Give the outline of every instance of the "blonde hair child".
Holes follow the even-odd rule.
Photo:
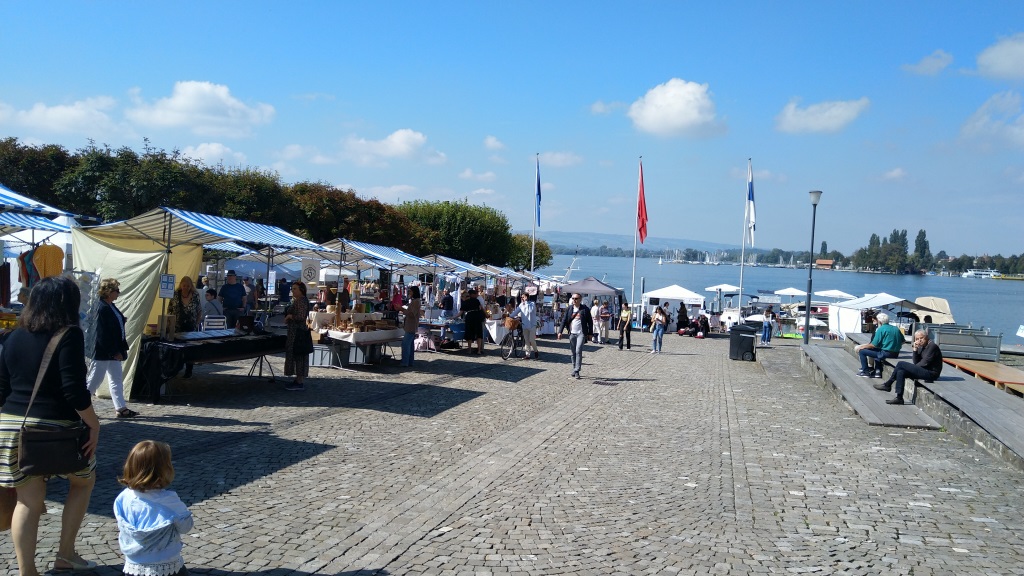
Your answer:
[[[188,509],[175,492],[167,489],[175,475],[171,459],[171,447],[166,443],[150,440],[143,440],[134,446],[127,457],[119,482],[127,487],[115,498],[114,513],[119,529],[119,545],[125,557],[124,574],[142,576],[188,576],[181,553],[182,548],[181,535],[193,529],[193,518]]]

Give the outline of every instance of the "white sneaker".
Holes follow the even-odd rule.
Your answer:
[[[652,349],[649,353],[651,354],[655,354],[656,352],[657,351]]]

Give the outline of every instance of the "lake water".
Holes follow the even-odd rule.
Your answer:
[[[1003,345],[1023,345],[1024,339],[1015,335],[1019,326],[1024,323],[1024,281],[999,280],[952,277],[876,274],[839,271],[813,271],[813,292],[836,289],[859,297],[869,293],[883,292],[912,301],[921,296],[946,298],[957,323],[990,328],[992,334],[1003,333]],[[682,264],[660,264],[654,259],[636,259],[635,299],[639,301],[641,293],[677,284],[699,294],[706,294],[709,304],[714,294],[704,291],[705,287],[725,283],[739,285],[740,266],[726,265],[715,266]],[[632,258],[586,256],[578,259],[569,279],[574,281],[593,276],[613,286],[624,289],[626,297],[630,297]],[[808,269],[744,267],[743,294],[757,294],[759,290],[775,291],[790,287],[806,290]],[[549,275],[564,275],[573,258],[568,255],[554,255],[552,266],[537,271]],[[782,303],[789,302],[789,297],[781,296]],[[641,277],[646,287],[641,291]]]

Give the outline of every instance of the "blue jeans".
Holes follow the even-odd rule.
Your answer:
[[[891,352],[879,349],[868,349],[866,348],[859,351],[859,355],[861,366],[861,370],[864,372],[870,372],[866,361],[869,357],[874,359],[881,360],[888,358],[893,358],[898,356],[898,352]],[[878,365],[878,372],[881,373],[881,369]]]
[[[574,374],[579,374],[582,366],[583,346],[586,339],[582,333],[577,334],[571,333],[569,337],[570,350]]]
[[[761,341],[764,344],[769,344],[772,336],[772,324],[769,322],[764,322],[763,327]]]
[[[406,367],[411,367],[414,359],[414,343],[417,336],[415,332],[405,332],[403,336],[401,347],[402,353],[401,361],[400,365]]]
[[[664,334],[665,326],[661,324],[655,324],[653,330],[652,349],[658,352],[660,352],[662,348],[663,338]]]

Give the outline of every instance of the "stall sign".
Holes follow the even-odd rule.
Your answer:
[[[269,273],[269,278],[268,283],[266,288],[267,292],[267,295],[276,295],[276,286],[277,282],[276,277],[276,270],[271,270]]]
[[[171,274],[160,274],[159,291],[159,297],[164,298],[173,298],[175,287],[175,275]]]
[[[320,261],[317,259],[302,259],[302,281],[307,284],[311,283],[318,284],[320,277]]]

